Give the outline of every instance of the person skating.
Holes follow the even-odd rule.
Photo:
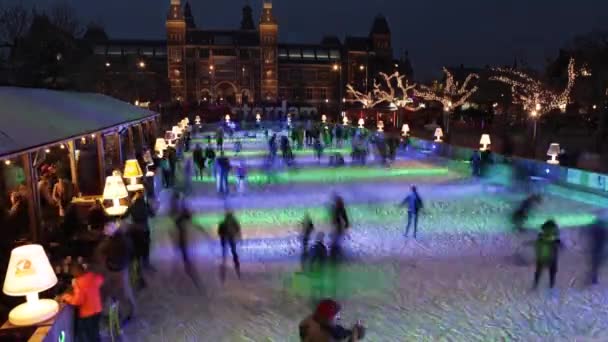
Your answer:
[[[222,249],[222,263],[220,267],[220,278],[223,283],[226,277],[226,261],[228,250],[229,248],[232,255],[236,274],[239,279],[241,275],[240,270],[240,263],[236,248],[237,241],[241,239],[241,229],[240,225],[232,211],[227,210],[223,220],[218,227],[218,237],[219,235]]]
[[[201,144],[196,144],[195,148],[192,155],[193,160],[196,166],[196,174],[197,178],[202,179],[203,179],[204,172],[205,166],[205,158],[203,150],[200,145]]]
[[[176,239],[176,246],[181,255],[186,274],[190,277],[197,289],[200,289],[201,284],[196,269],[191,261],[188,250],[189,241],[188,230],[188,224],[191,223],[192,215],[190,211],[186,205],[185,200],[179,192],[174,192],[171,199],[170,208],[170,215],[175,224],[177,234]]]
[[[554,288],[557,271],[559,251],[561,245],[561,241],[559,237],[559,232],[557,224],[552,220],[547,220],[542,226],[535,243],[536,269],[534,275],[534,282],[533,289],[537,289],[541,274],[544,269],[548,269],[550,278],[550,288]]]
[[[592,225],[589,232],[589,244],[590,272],[589,276],[591,284],[594,285],[598,284],[599,280],[599,270],[604,262],[605,256],[605,246],[608,232],[606,230],[604,221],[596,220]]]
[[[409,233],[410,227],[413,222],[414,229],[413,233],[413,237],[416,238],[417,234],[417,228],[418,224],[419,212],[423,207],[423,203],[421,198],[417,190],[416,186],[411,186],[411,191],[409,195],[402,201],[401,206],[407,206],[408,210],[408,218],[407,223],[406,230],[404,235],[407,237]]]
[[[162,172],[163,187],[165,188],[169,188],[171,184],[171,170],[169,162],[168,156],[164,155],[160,161],[160,168]]]
[[[242,149],[242,144],[240,140],[240,139],[237,138],[234,144],[234,148],[235,156],[238,156]]]
[[[481,156],[478,150],[474,151],[472,156],[470,160],[471,164],[471,169],[473,178],[474,177],[480,177],[481,175]]]
[[[321,342],[344,341],[355,342],[361,340],[364,336],[365,329],[359,322],[352,327],[352,329],[347,329],[337,323],[341,309],[340,305],[335,301],[331,299],[323,299],[318,304],[313,314],[304,319],[299,325],[299,331],[300,341],[305,342]]]
[[[302,247],[301,262],[301,266],[303,270],[306,268],[305,266],[308,261],[309,253],[309,243],[311,235],[314,230],[314,225],[310,216],[306,214],[302,223]]]
[[[149,218],[155,216],[155,213],[146,199],[142,190],[136,192],[132,200],[131,204],[128,208],[125,217],[131,217],[132,223],[133,241],[135,253],[135,256],[141,264],[141,268],[149,270],[154,270],[150,263],[150,246],[151,242]]]
[[[217,129],[216,134],[216,143],[218,151],[223,151],[224,132],[222,128],[221,127]]]
[[[103,307],[101,293],[101,287],[105,280],[102,275],[85,270],[80,263],[75,263],[70,266],[70,272],[74,279],[72,283],[72,291],[64,294],[61,297],[62,301],[77,308],[78,315],[75,322],[75,341],[80,342],[94,342],[101,341],[100,334],[100,320]]]
[[[217,181],[217,190],[219,194],[225,195],[229,195],[229,189],[228,180],[229,174],[231,167],[230,162],[227,156],[226,157],[223,151],[222,151],[217,159],[217,168],[216,172],[218,173],[216,181]]]
[[[216,153],[211,144],[208,144],[204,152],[205,157],[207,161],[208,165],[209,172],[211,177],[215,176],[215,171],[216,173],[215,167],[215,163]]]
[[[268,142],[269,146],[270,158],[273,164],[276,158],[278,149],[277,137],[276,134],[273,134],[271,138],[270,138]]]
[[[315,155],[318,163],[321,163],[321,159],[323,154],[323,145],[320,140],[320,139],[317,138],[314,140],[313,147],[315,151]]]
[[[343,238],[346,231],[350,226],[350,224],[346,210],[343,198],[335,193],[333,196],[333,201],[331,209],[331,221],[334,228],[334,232],[332,241],[331,245],[330,256],[333,262],[337,262],[342,256],[342,250],[341,243]]]
[[[242,159],[236,169],[237,186],[237,190],[240,194],[244,194],[246,190],[247,180],[247,169],[245,160]]]
[[[534,210],[542,201],[542,196],[535,194],[526,198],[517,208],[514,212],[512,216],[512,221],[514,228],[517,232],[522,232],[525,230],[524,226],[532,210]]]
[[[169,164],[170,169],[169,186],[175,186],[176,173],[177,157],[177,151],[175,147],[169,146],[167,149],[167,156]]]

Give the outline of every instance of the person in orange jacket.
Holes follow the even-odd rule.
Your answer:
[[[91,342],[95,342],[100,341],[100,328],[99,328],[101,313],[103,308],[100,289],[104,281],[104,276],[85,270],[82,264],[73,264],[71,267],[71,273],[74,277],[73,284],[73,291],[62,295],[61,299],[66,303],[76,307],[78,313],[76,323],[76,341]]]

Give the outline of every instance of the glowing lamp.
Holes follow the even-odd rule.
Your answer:
[[[120,216],[124,214],[127,210],[127,206],[121,206],[119,200],[128,197],[128,192],[124,184],[121,176],[112,175],[107,177],[104,189],[103,196],[103,200],[112,200],[113,206],[105,209],[106,213],[111,216]]]
[[[551,156],[551,159],[547,161],[547,163],[557,165],[559,164],[559,160],[558,162],[557,157],[559,155],[560,151],[560,145],[557,143],[551,143],[547,153],[548,156]]]
[[[52,318],[57,314],[59,307],[57,301],[50,299],[39,299],[38,293],[48,290],[56,284],[58,280],[42,246],[35,244],[31,244],[18,247],[12,250],[4,283],[3,291],[6,295],[13,296],[26,296],[26,302],[14,308],[9,314],[9,322],[17,326],[27,326],[42,322]]]
[[[358,121],[358,124],[359,128],[362,128],[360,129],[364,128],[364,124],[365,122],[363,118],[360,118]]]
[[[167,144],[164,138],[157,138],[155,143],[154,150],[158,152],[160,157],[162,157],[163,153],[164,150],[167,149]]]
[[[173,126],[172,129],[172,131],[178,139],[182,135],[183,131],[181,127],[179,126]]]
[[[404,137],[408,136],[410,129],[408,124],[403,124],[402,129],[402,134]]]
[[[490,136],[489,134],[482,134],[480,141],[480,144],[483,146],[479,149],[482,151],[486,151],[488,149],[488,145],[492,144],[491,143]]]
[[[129,179],[131,184],[127,185],[127,191],[135,191],[144,189],[143,184],[137,184],[137,178],[140,178],[144,175],[140,167],[139,162],[135,159],[130,159],[125,162],[125,166],[123,174],[123,177]]]
[[[185,125],[189,125],[190,122],[188,117],[186,117],[182,120],[185,122]]]
[[[260,123],[261,119],[261,117],[260,113],[257,113],[256,116],[256,122],[259,123]]]
[[[344,116],[342,120],[343,121],[343,125],[346,126],[347,126],[349,121],[348,118],[349,117]]]
[[[198,114],[195,118],[195,121],[196,125],[200,125],[201,121],[201,119],[199,115]]]
[[[383,121],[378,121],[377,125],[378,131],[379,132],[383,132],[384,125]]]
[[[443,133],[441,127],[437,127],[434,135],[436,139],[433,141],[438,142],[442,142],[441,138],[443,137]]]
[[[323,114],[321,118],[323,123],[326,123],[327,118],[325,114]]]

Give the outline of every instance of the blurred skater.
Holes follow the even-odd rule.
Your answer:
[[[192,156],[194,163],[196,166],[196,176],[197,178],[202,180],[203,178],[205,166],[205,157],[203,151],[203,150],[200,145],[201,144],[196,144],[195,148],[193,152]]]
[[[413,235],[414,239],[416,239],[419,214],[420,211],[423,207],[423,203],[421,198],[417,190],[416,186],[412,185],[410,194],[402,201],[401,206],[407,205],[408,211],[408,217],[406,229],[404,236],[407,237],[409,233],[410,227],[413,223],[414,228]]]
[[[512,216],[512,221],[514,228],[517,232],[522,232],[525,230],[524,226],[531,212],[542,202],[542,196],[535,194],[530,196],[523,200],[514,212]]]
[[[593,286],[599,283],[599,270],[604,262],[605,257],[604,257],[607,233],[604,222],[600,220],[596,220],[592,225],[589,232],[590,274],[590,281]]]
[[[247,180],[247,170],[246,163],[244,159],[241,159],[236,169],[237,186],[237,190],[239,194],[244,194],[246,190]]]
[[[310,237],[314,229],[314,225],[309,215],[306,214],[302,223],[302,245],[301,264],[303,271],[306,267],[305,266],[308,260],[309,252],[309,245]]]
[[[550,278],[550,288],[554,288],[556,275],[557,273],[559,249],[561,245],[561,241],[559,237],[559,232],[557,224],[552,220],[548,220],[543,225],[535,243],[536,265],[536,269],[534,275],[534,282],[533,289],[537,289],[541,274],[544,269],[548,269]]]
[[[335,193],[333,196],[333,201],[331,209],[331,218],[334,229],[334,234],[331,246],[330,256],[333,262],[337,262],[342,256],[342,250],[341,243],[344,235],[346,231],[350,226],[350,225],[343,198]]]
[[[299,329],[300,341],[307,342],[342,341],[355,342],[363,339],[365,333],[365,329],[361,323],[357,322],[351,329],[347,329],[338,324],[341,307],[337,302],[331,299],[323,299],[318,304],[313,314],[304,319],[299,325]]]
[[[232,211],[227,210],[223,221],[219,224],[218,231],[218,236],[219,234],[222,250],[222,263],[220,267],[220,278],[223,283],[226,277],[226,258],[229,248],[232,255],[235,269],[238,279],[241,275],[240,270],[240,263],[236,248],[237,241],[241,239],[241,229],[240,225]]]
[[[176,237],[176,245],[181,255],[186,274],[191,278],[195,286],[199,289],[201,284],[196,270],[191,261],[188,250],[188,225],[192,219],[192,214],[185,204],[185,200],[179,192],[174,192],[171,199],[170,208],[170,215],[175,224],[177,236]]]

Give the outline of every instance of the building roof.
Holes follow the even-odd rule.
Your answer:
[[[365,37],[356,37],[348,36],[345,38],[345,42],[344,44],[348,51],[367,51],[371,50],[371,43],[369,38]]]
[[[315,63],[328,63],[337,61],[341,59],[341,52],[339,47],[329,47],[316,44],[278,44],[278,57],[279,61],[283,62],[287,61],[292,62]]]
[[[104,95],[92,93],[83,93],[30,88],[0,87],[0,147],[0,156],[15,154],[63,141],[67,139],[97,132],[140,120],[153,117],[156,113]]]
[[[194,45],[218,45],[241,46],[258,46],[260,43],[258,31],[242,30],[188,30],[186,37],[186,43]]]
[[[372,27],[370,31],[370,35],[377,34],[390,34],[390,29],[388,23],[386,19],[383,15],[380,14],[375,17]]]

